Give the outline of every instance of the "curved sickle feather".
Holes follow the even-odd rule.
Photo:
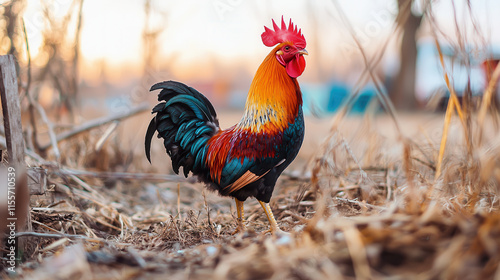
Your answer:
[[[146,133],[145,144],[145,150],[146,156],[149,162],[151,163],[150,152],[151,145],[151,141],[153,136],[156,131],[156,117],[154,117],[151,121],[149,125]]]

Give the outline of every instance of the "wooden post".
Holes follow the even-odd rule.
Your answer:
[[[6,140],[9,162],[11,166],[25,166],[24,155],[24,143],[22,131],[21,118],[20,104],[18,90],[18,86],[16,74],[15,60],[13,55],[4,55],[0,57],[0,96],[2,105]]]
[[[7,204],[1,205],[0,214],[2,222],[7,221],[7,217],[15,220],[16,225],[15,230],[18,231],[24,230],[31,231],[31,226],[29,206],[29,195],[24,155],[24,141],[21,122],[21,114],[17,80],[15,59],[13,55],[4,55],[0,57],[0,93],[4,122],[4,126],[9,166],[14,168],[15,178],[15,213],[9,212]],[[16,244],[17,250],[21,249],[24,252],[28,244],[25,240],[20,240]],[[0,182],[4,186],[0,195],[5,196],[7,193],[7,182]],[[2,180],[7,180],[7,176],[3,176]],[[2,234],[5,229],[1,228]],[[9,200],[8,205],[11,205]]]

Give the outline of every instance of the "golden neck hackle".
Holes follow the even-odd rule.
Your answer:
[[[274,48],[264,60],[258,69],[252,82],[247,99],[245,107],[245,112],[238,126],[240,128],[251,129],[252,132],[259,132],[264,128],[283,129],[296,117],[299,106],[302,105],[302,98],[297,80],[288,75],[284,66],[279,63],[274,54],[282,47],[282,43]]]

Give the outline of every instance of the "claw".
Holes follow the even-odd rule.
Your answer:
[[[264,231],[261,233],[265,235],[269,233],[272,235],[278,236],[283,235],[290,235],[289,233],[282,230],[278,228],[273,230],[273,229],[270,228],[270,229]]]
[[[236,228],[232,233],[232,235],[238,234],[239,233],[243,233],[247,231],[246,224],[245,226],[245,221],[239,218],[237,220],[238,224]]]
[[[270,225],[270,229],[264,232],[264,234],[270,233],[273,235],[281,235],[288,234],[280,229],[275,219],[271,209],[268,203],[265,203],[259,200],[259,202],[264,210],[265,213],[269,221]]]
[[[280,229],[281,228],[274,229],[274,230],[270,228],[270,229],[263,231],[263,233],[264,235],[269,233],[275,236],[291,236],[291,234]]]
[[[244,215],[244,211],[243,204],[244,202],[239,200],[235,198],[236,205],[237,209],[237,217],[238,215],[237,222],[237,228],[233,231],[232,235],[234,235],[238,233],[242,233],[246,232],[247,229],[245,224]]]

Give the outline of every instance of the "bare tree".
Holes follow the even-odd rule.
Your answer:
[[[17,58],[19,58],[19,48],[21,48],[23,41],[22,29],[21,24],[21,16],[26,4],[25,0],[17,0],[15,1],[9,1],[0,5],[0,19],[3,19],[3,23],[0,28],[0,45],[8,46],[7,47],[4,53],[9,54],[13,54]],[[16,71],[19,76],[20,74],[18,62],[16,59]],[[9,43],[4,44],[6,40]]]
[[[8,54],[12,54],[16,57],[18,56],[18,52],[16,48],[16,44],[15,39],[17,36],[18,26],[19,20],[19,16],[24,5],[24,1],[11,1],[3,4],[3,15],[5,26],[4,35],[5,35],[4,39],[9,40],[9,47],[7,51]]]
[[[400,68],[390,92],[391,99],[398,110],[415,110],[417,107],[417,102],[415,94],[415,80],[416,70],[417,48],[416,35],[422,20],[422,15],[415,15],[412,11],[412,0],[397,0],[399,12],[396,20],[403,30],[403,35],[400,50]]]
[[[144,5],[145,18],[144,27],[142,33],[143,57],[143,74],[141,83],[146,87],[148,87],[155,81],[151,81],[151,76],[154,72],[155,62],[159,55],[159,38],[161,34],[164,30],[164,26],[155,26],[153,29],[152,18],[153,14],[155,11],[153,8],[153,4],[151,0],[145,0]],[[166,19],[166,14],[160,13],[163,19]]]
[[[46,1],[42,1],[44,15],[47,23],[47,28],[43,31],[44,43],[42,51],[46,53],[49,58],[45,66],[43,67],[37,80],[41,82],[47,79],[51,80],[53,86],[59,94],[59,109],[64,108],[69,112],[70,117],[74,117],[78,87],[78,68],[80,49],[80,42],[82,23],[82,14],[83,0],[73,0],[71,6],[66,15],[59,20],[54,16],[52,10]],[[70,21],[76,15],[76,25],[73,31],[70,27]],[[68,38],[70,34],[74,34],[73,42],[68,42]],[[69,45],[73,48],[71,52],[64,51]]]

